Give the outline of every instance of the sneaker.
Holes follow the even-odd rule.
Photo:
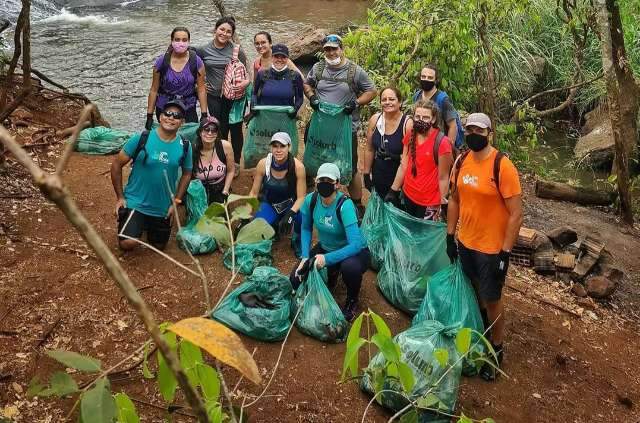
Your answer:
[[[495,358],[490,353],[487,358],[493,365],[485,363],[480,370],[480,375],[483,380],[488,381],[494,381],[498,378],[499,373],[496,368],[501,366],[503,359],[503,349],[502,345],[497,346],[493,344],[493,347],[497,357],[497,363]]]
[[[347,299],[344,307],[341,308],[343,314],[345,318],[348,322],[352,322],[356,316],[357,314],[358,303],[357,300]]]

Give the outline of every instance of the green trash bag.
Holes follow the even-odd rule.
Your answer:
[[[235,244],[235,254],[236,266],[241,274],[250,275],[258,266],[272,266],[273,262],[273,258],[271,253],[272,247],[272,239],[268,239],[256,243],[240,244]],[[228,248],[225,252],[223,258],[223,264],[227,269],[232,270],[232,257],[231,248]]]
[[[379,271],[382,264],[388,232],[386,222],[384,215],[385,210],[384,203],[378,194],[374,191],[369,198],[365,213],[363,217],[361,228],[368,247],[370,252],[370,266],[374,271]]]
[[[445,326],[438,321],[426,320],[395,336],[394,341],[399,345],[401,352],[401,360],[411,368],[415,381],[413,389],[408,393],[403,393],[409,398],[414,401],[418,401],[423,397],[428,404],[435,404],[429,408],[440,408],[443,412],[452,414],[456,404],[461,373],[461,365],[455,343],[457,328]],[[371,360],[360,383],[360,388],[365,392],[371,395],[375,394],[375,375],[383,372],[387,362],[382,353],[378,353]],[[391,392],[386,392],[378,395],[379,403],[394,412],[398,412],[410,403],[404,396]],[[418,409],[418,422],[424,422],[450,423],[450,418],[432,411]],[[378,388],[402,393],[403,388],[397,377],[387,377],[382,373],[384,378],[382,384]],[[447,350],[448,356],[446,366],[442,367],[434,355],[437,349]]]
[[[253,85],[251,82],[246,88],[244,97],[239,99],[233,100],[232,106],[229,113],[229,124],[234,124],[242,122],[244,118],[245,108],[246,103],[250,100],[253,89]]]
[[[239,286],[227,296],[212,314],[212,318],[231,328],[257,340],[272,342],[284,339],[291,325],[290,315],[292,287],[288,277],[281,274],[274,267],[257,267],[251,275]]]
[[[81,131],[79,135],[75,150],[82,153],[94,155],[102,155],[115,154],[119,152],[127,141],[132,135],[130,132],[122,131],[106,127],[98,126],[99,127],[88,128]]]
[[[195,255],[212,253],[217,248],[217,244],[215,240],[212,236],[197,231],[195,227],[198,221],[208,207],[207,200],[206,191],[200,180],[192,180],[187,189],[187,193],[185,201],[187,213],[187,224],[179,230],[176,235],[176,240],[179,247],[183,250],[188,251]]]
[[[425,295],[427,283],[431,276],[450,264],[446,251],[446,223],[436,222],[416,218],[395,207],[389,203],[384,203],[385,210],[383,215],[387,228],[387,233],[385,237],[383,263],[377,277],[378,287],[387,300],[396,307],[412,315],[416,313]]]
[[[413,318],[412,325],[416,325],[425,320],[436,320],[447,326],[472,329],[480,333],[484,332],[484,327],[475,293],[470,281],[463,272],[461,263],[458,259],[454,264],[448,266],[430,278],[424,299],[417,313]],[[484,353],[484,345],[475,332],[472,336],[472,350],[469,354],[471,358]],[[463,375],[468,376],[476,375],[477,370],[472,360],[465,359],[463,363]]]
[[[303,160],[307,175],[315,178],[318,168],[324,163],[330,162],[337,165],[341,174],[340,184],[348,185],[352,177],[352,121],[351,116],[343,113],[344,107],[333,104],[321,102],[318,110],[313,112],[308,130]]]
[[[291,151],[292,156],[296,157],[298,150],[298,134],[296,124],[296,120],[289,117],[287,113],[294,111],[293,106],[254,106],[254,110],[259,111],[258,115],[252,118],[248,125],[248,134],[243,147],[243,155],[245,168],[254,168],[260,159],[264,158],[270,151],[271,136],[277,132],[286,132],[292,140]]]
[[[295,323],[296,327],[303,333],[324,342],[339,343],[345,341],[349,326],[341,310],[326,285],[327,277],[326,269],[317,270],[314,265],[305,282],[300,285],[293,300],[292,313],[292,318],[300,307],[302,308]]]

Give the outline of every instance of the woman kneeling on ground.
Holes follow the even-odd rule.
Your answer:
[[[229,195],[231,185],[234,178],[234,174],[235,166],[233,149],[230,142],[220,139],[219,126],[219,121],[212,115],[201,121],[198,131],[193,153],[194,159],[193,176],[202,182],[206,191],[208,204],[215,202],[224,203]]]
[[[302,206],[306,192],[306,175],[304,165],[290,154],[291,142],[290,136],[284,132],[277,132],[272,136],[270,145],[271,151],[266,158],[260,160],[257,165],[253,185],[249,195],[260,198],[260,206],[254,218],[262,218],[275,228],[279,236],[287,236],[293,229],[292,246],[298,257],[300,253],[300,224],[301,220],[299,212]]]
[[[403,140],[404,145],[401,162],[394,181],[384,200],[400,208],[401,202],[400,195],[401,189],[404,205],[404,210],[409,214],[420,219],[436,221],[441,219],[445,221],[447,203],[446,196],[448,192],[449,176],[453,161],[452,148],[447,136],[437,127],[438,113],[437,105],[431,100],[420,100],[414,105],[413,128],[405,136]]]
[[[347,321],[352,321],[356,314],[362,277],[368,267],[370,255],[359,227],[355,205],[351,199],[338,190],[340,171],[334,163],[324,163],[319,167],[316,178],[316,191],[307,195],[302,206],[302,259],[293,269],[290,279],[295,290],[306,278],[310,263],[318,268],[327,267],[329,288],[334,286],[340,273],[347,289],[347,298],[342,311]],[[317,229],[319,243],[311,248],[313,226]]]

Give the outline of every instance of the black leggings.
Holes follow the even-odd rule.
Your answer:
[[[229,124],[229,115],[234,101],[226,98],[208,93],[207,95],[207,99],[209,114],[214,116],[220,121],[220,128],[219,128],[221,139],[228,140],[229,131],[231,133],[231,137],[230,141],[234,152],[234,160],[236,164],[240,163],[243,145],[244,141],[242,127],[242,121],[234,124]]]
[[[347,301],[357,301],[359,297],[359,293],[362,281],[362,276],[368,268],[370,258],[370,254],[368,248],[364,248],[357,255],[349,257],[338,263],[327,267],[328,273],[328,285],[330,289],[335,286],[340,273],[347,289]],[[303,282],[295,273],[300,262],[298,260],[290,275],[290,282],[295,290]],[[310,251],[310,259],[319,254],[326,254],[318,242]]]

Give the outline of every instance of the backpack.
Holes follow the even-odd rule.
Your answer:
[[[189,48],[189,57],[187,65],[195,81],[197,81],[198,76],[197,59],[197,54],[193,48]],[[171,52],[167,51],[163,56],[163,60],[160,67],[157,71],[160,75],[160,81],[162,82],[166,74],[170,67],[171,59]],[[159,93],[163,95],[171,95],[163,89],[161,82],[159,90]],[[195,93],[195,88],[193,92]]]
[[[261,98],[262,92],[266,81],[272,80],[272,73],[270,69],[266,70],[261,73],[262,77],[262,83],[258,89],[257,95],[256,97],[257,99]],[[293,87],[293,81],[295,80],[297,73],[294,69],[289,69],[285,76],[284,80],[288,80],[291,81]]]
[[[500,190],[500,166],[502,158],[508,155],[505,153],[498,151],[494,159],[493,168],[493,179],[496,185],[498,192],[502,197]],[[454,193],[457,189],[457,182],[460,171],[462,164],[465,159],[469,154],[470,150],[465,150],[459,157],[454,164],[454,175],[453,186],[450,186],[449,193]]]
[[[245,90],[237,90],[238,82],[247,79],[247,71],[245,65],[240,62],[238,58],[239,50],[240,49],[239,45],[234,45],[231,61],[226,65],[225,69],[222,89],[222,93],[224,97],[230,100],[235,100],[243,98],[245,95]]]
[[[323,80],[331,81],[336,82],[343,82],[348,84],[350,91],[357,95],[358,94],[357,87],[355,81],[355,75],[357,70],[357,66],[354,62],[350,61],[346,78],[324,77],[323,74],[326,67],[326,61],[322,60],[318,62],[318,65],[314,74],[314,77],[316,81],[316,88],[318,83]]]
[[[339,223],[343,224],[341,212],[341,208],[346,201],[351,198],[348,196],[343,194],[337,201],[336,208],[336,213]],[[313,222],[313,216],[314,210],[318,200],[319,195],[316,190],[312,195],[310,203],[310,213],[311,219]]]
[[[464,130],[461,119],[457,111],[453,110],[455,111],[455,116],[457,129],[457,133],[454,145],[457,149],[461,148],[464,142]],[[441,112],[442,112],[445,100],[449,98],[445,92],[438,89],[432,99],[436,104]],[[418,101],[421,98],[422,90],[418,90],[414,93],[413,100],[414,103]]]
[[[143,160],[143,164],[146,164],[148,154],[145,148],[149,137],[150,131],[144,130],[141,134],[138,143],[134,152],[131,158],[131,165],[133,166],[138,155],[144,150],[145,154]],[[179,135],[180,140],[183,148],[182,155],[179,161],[180,167],[183,167],[185,158],[188,153],[189,141]]]

